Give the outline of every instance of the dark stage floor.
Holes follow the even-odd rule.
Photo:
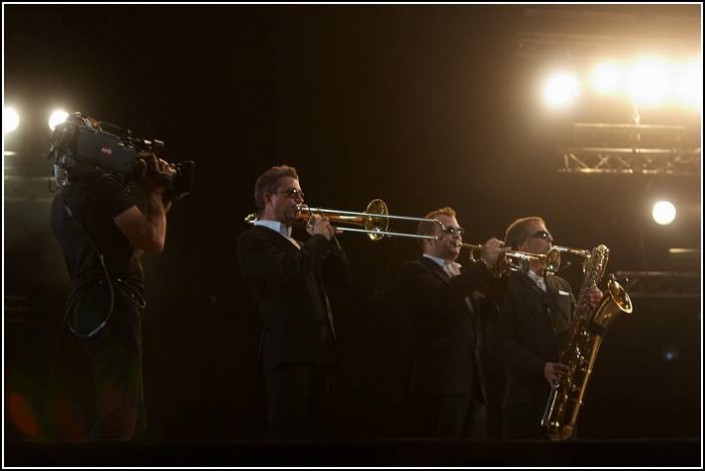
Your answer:
[[[663,440],[621,440],[599,441],[584,440],[565,443],[522,441],[480,441],[466,440],[448,441],[426,440],[332,441],[268,442],[264,441],[136,443],[83,442],[79,443],[14,441],[5,443],[5,466],[58,466],[81,467],[130,466],[169,466],[268,467],[272,466],[303,467],[455,466],[466,467],[516,466],[547,467],[663,467],[702,467],[701,438],[682,438]]]

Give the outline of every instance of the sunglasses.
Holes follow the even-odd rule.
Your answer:
[[[304,201],[304,191],[293,188],[288,188],[290,189],[283,190],[279,190],[272,192],[278,194],[283,194],[290,198],[295,199],[300,198]]]
[[[447,235],[457,234],[460,236],[464,235],[465,232],[464,228],[460,227],[445,227],[441,230]]]
[[[544,230],[540,230],[530,235],[529,238],[538,238],[546,240],[552,240],[552,236],[549,232]]]

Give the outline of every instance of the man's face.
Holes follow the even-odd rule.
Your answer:
[[[296,205],[304,202],[303,194],[298,180],[291,177],[282,177],[277,188],[274,192],[265,194],[265,211],[264,218],[279,221],[287,225],[291,225],[297,221],[297,216]]]
[[[425,252],[431,255],[448,260],[456,260],[460,253],[462,246],[462,231],[455,217],[451,217],[446,215],[440,215],[435,217],[444,225],[445,231],[439,226],[436,227],[436,232],[437,240],[428,240],[425,245],[426,249]]]
[[[519,245],[518,250],[524,252],[536,254],[547,254],[550,249],[551,249],[553,240],[550,233],[542,222],[538,221],[531,221],[527,227],[529,235],[523,243]]]

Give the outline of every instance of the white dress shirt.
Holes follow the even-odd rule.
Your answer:
[[[540,289],[544,292],[548,291],[547,290],[545,279],[543,276],[538,275],[532,271],[530,269],[527,274],[528,274],[529,278],[533,280]]]
[[[279,221],[267,220],[259,220],[254,223],[255,226],[262,226],[272,230],[280,234],[292,243],[296,247],[301,250],[301,247],[296,240],[291,237],[292,228],[286,225]]]
[[[446,273],[451,277],[457,276],[461,274],[461,264],[451,260],[444,259],[437,257],[424,253],[423,256],[433,261],[441,267],[443,268]]]

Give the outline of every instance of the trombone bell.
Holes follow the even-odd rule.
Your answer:
[[[365,216],[363,219],[363,225],[368,232],[368,237],[374,241],[378,240],[384,237],[382,233],[388,231],[389,219],[377,217]],[[386,203],[380,199],[373,199],[368,205],[365,211],[368,214],[388,216],[388,209]]]
[[[545,256],[544,261],[546,271],[551,273],[555,273],[559,270],[561,262],[561,251],[554,248],[551,248]]]
[[[319,214],[327,218],[333,222],[362,226],[370,239],[376,241],[384,237],[389,225],[388,209],[386,203],[380,199],[374,199],[368,205],[363,213],[323,209],[311,208],[304,204],[297,205],[297,218],[307,223],[313,214]],[[345,231],[352,229],[339,227],[338,229]]]

